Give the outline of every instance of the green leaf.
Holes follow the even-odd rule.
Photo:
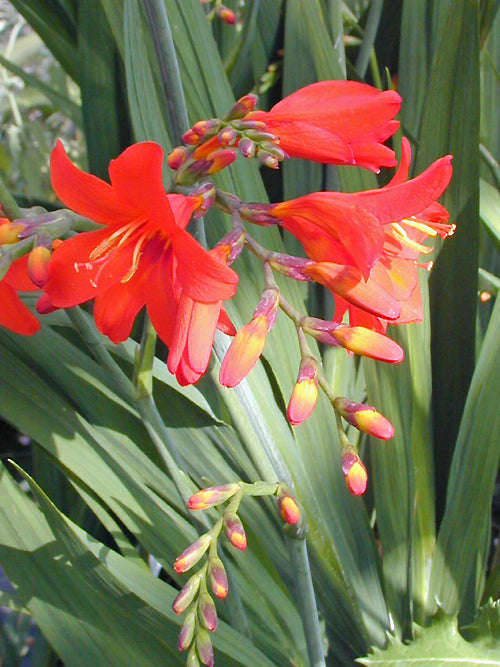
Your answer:
[[[497,189],[481,178],[480,185],[480,214],[481,220],[486,227],[489,233],[495,242],[500,251],[500,194]]]
[[[500,665],[500,659],[497,647],[486,646],[479,642],[468,642],[458,633],[456,617],[446,615],[440,610],[433,618],[429,627],[423,628],[415,625],[415,639],[405,646],[398,638],[389,637],[389,645],[385,650],[375,649],[373,653],[366,657],[357,660],[360,664],[368,666],[381,665],[394,665],[398,667],[427,667],[431,664],[437,667],[457,667],[461,665],[473,667],[480,665],[490,666]]]

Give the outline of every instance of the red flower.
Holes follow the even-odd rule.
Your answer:
[[[18,296],[17,291],[28,292],[36,291],[39,289],[30,279],[28,275],[27,268],[28,256],[26,255],[12,263],[4,278],[0,282],[0,325],[18,334],[25,335],[34,335],[40,328],[40,323],[25,305]]]
[[[394,152],[382,143],[395,133],[400,123],[393,119],[400,109],[401,97],[394,91],[380,91],[366,84],[340,80],[336,81],[324,81],[309,85],[284,98],[268,112],[258,111],[250,113],[247,118],[264,122],[271,133],[279,136],[280,146],[290,157],[306,159],[328,164],[357,165],[378,173],[381,167],[394,167],[396,163]]]
[[[97,327],[115,343],[123,342],[129,335],[136,316],[144,305],[157,332],[175,357],[176,363],[169,363],[183,383],[195,381],[205,371],[215,327],[200,326],[207,319],[217,324],[223,301],[232,297],[236,291],[237,275],[216,256],[204,250],[185,230],[192,213],[199,203],[197,198],[166,194],[162,182],[163,151],[158,144],[147,142],[133,145],[109,164],[111,185],[76,168],[67,157],[62,145],[59,141],[51,157],[51,179],[55,192],[68,207],[104,226],[98,231],[81,233],[65,241],[55,249],[49,268],[48,280],[44,288],[54,306],[67,308],[95,298],[94,315]],[[221,326],[227,329],[226,319],[222,315]]]
[[[278,219],[281,225],[296,237],[303,245],[307,255],[317,263],[303,270],[310,278],[326,286],[335,294],[338,307],[335,320],[340,321],[347,307],[354,316],[350,325],[363,326],[384,331],[388,321],[395,323],[404,323],[421,319],[421,311],[416,260],[420,254],[431,250],[420,244],[429,236],[439,235],[443,238],[453,233],[454,225],[447,224],[448,214],[436,201],[447,186],[451,177],[451,156],[439,159],[424,172],[410,181],[406,181],[411,155],[408,142],[404,140],[401,164],[393,180],[383,188],[352,194],[333,192],[318,192],[293,200],[265,207],[258,205],[258,210]]]

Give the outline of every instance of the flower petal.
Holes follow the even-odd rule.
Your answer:
[[[176,296],[173,285],[173,254],[170,249],[159,258],[153,267],[150,275],[146,299],[147,310],[153,326],[161,340],[170,348],[172,343],[177,315],[177,310],[178,296]]]
[[[20,335],[34,335],[40,328],[40,324],[37,319],[25,305],[21,300],[14,289],[3,280],[0,283],[0,325]]]
[[[177,277],[186,295],[199,302],[206,303],[213,303],[231,298],[235,294],[238,281],[238,276],[233,270],[220,262],[211,255],[192,237],[185,231],[180,230],[172,237],[171,242],[177,261]]]
[[[4,282],[14,288],[16,291],[29,292],[39,291],[41,289],[32,282],[28,274],[27,268],[29,255],[24,255],[12,263],[3,279]]]
[[[76,167],[67,156],[62,143],[57,141],[56,146],[52,152],[51,157],[50,170],[52,187],[61,201],[69,208],[81,215],[101,224],[110,224],[118,222],[125,222],[134,216],[134,211],[127,207],[117,198],[117,194],[109,184],[93,175],[85,173]]]

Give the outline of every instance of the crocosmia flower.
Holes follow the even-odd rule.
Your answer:
[[[17,293],[18,291],[25,292],[33,292],[39,289],[31,280],[28,275],[27,268],[28,256],[26,255],[12,263],[8,271],[2,280],[0,280],[0,325],[20,335],[34,335],[40,328],[40,323],[21,300]]]
[[[94,299],[94,316],[98,329],[115,343],[123,341],[129,336],[135,317],[145,305],[155,329],[175,357],[170,366],[184,384],[197,380],[206,367],[215,329],[220,318],[222,327],[226,330],[229,325],[221,310],[223,302],[235,294],[238,275],[216,256],[203,249],[185,229],[193,212],[200,203],[198,198],[165,194],[162,179],[163,151],[158,144],[151,142],[135,144],[110,163],[109,172],[111,184],[78,169],[67,156],[59,141],[51,156],[51,181],[56,194],[71,209],[103,226],[99,230],[79,234],[65,241],[55,249],[49,266],[48,280],[44,288],[53,306],[66,308]]]
[[[349,323],[383,331],[389,322],[404,323],[421,320],[421,311],[416,258],[431,250],[421,243],[431,235],[445,237],[453,233],[455,226],[447,223],[448,215],[445,209],[436,201],[448,185],[452,175],[451,156],[439,159],[424,172],[412,180],[406,180],[410,158],[409,144],[404,140],[401,164],[393,180],[383,188],[352,194],[333,192],[317,192],[292,200],[272,205],[258,207],[259,212],[275,219],[301,242],[308,257],[317,263],[303,271],[312,279],[328,287],[335,294],[338,309],[335,317],[341,317],[347,308],[359,315]]]
[[[393,120],[400,108],[401,98],[395,91],[380,91],[369,85],[352,81],[332,80],[311,84],[286,97],[272,108],[269,112],[259,111],[252,112],[247,118],[265,122],[267,129],[280,138],[280,146],[290,157],[306,159],[327,164],[356,165],[378,173],[381,167],[394,167],[396,163],[394,152],[382,143],[396,132],[400,122]]]

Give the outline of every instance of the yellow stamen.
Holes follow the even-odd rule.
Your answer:
[[[131,266],[127,272],[122,278],[120,282],[123,283],[128,282],[133,276],[137,270],[142,252],[142,247],[147,239],[149,235],[149,230],[146,230],[140,237],[135,246],[132,258],[132,262]]]
[[[98,244],[90,254],[88,258],[92,261],[108,253],[111,248],[114,244],[116,239],[123,234],[124,234],[128,237],[141,223],[134,221],[120,228],[111,235]]]
[[[431,253],[433,249],[429,247],[423,245],[409,238],[407,234],[403,228],[397,223],[392,223],[392,227],[395,238],[408,247],[415,250],[420,253],[427,254]]]
[[[437,231],[428,225],[415,219],[403,219],[402,223],[426,234],[429,236],[434,237],[438,235]]]

